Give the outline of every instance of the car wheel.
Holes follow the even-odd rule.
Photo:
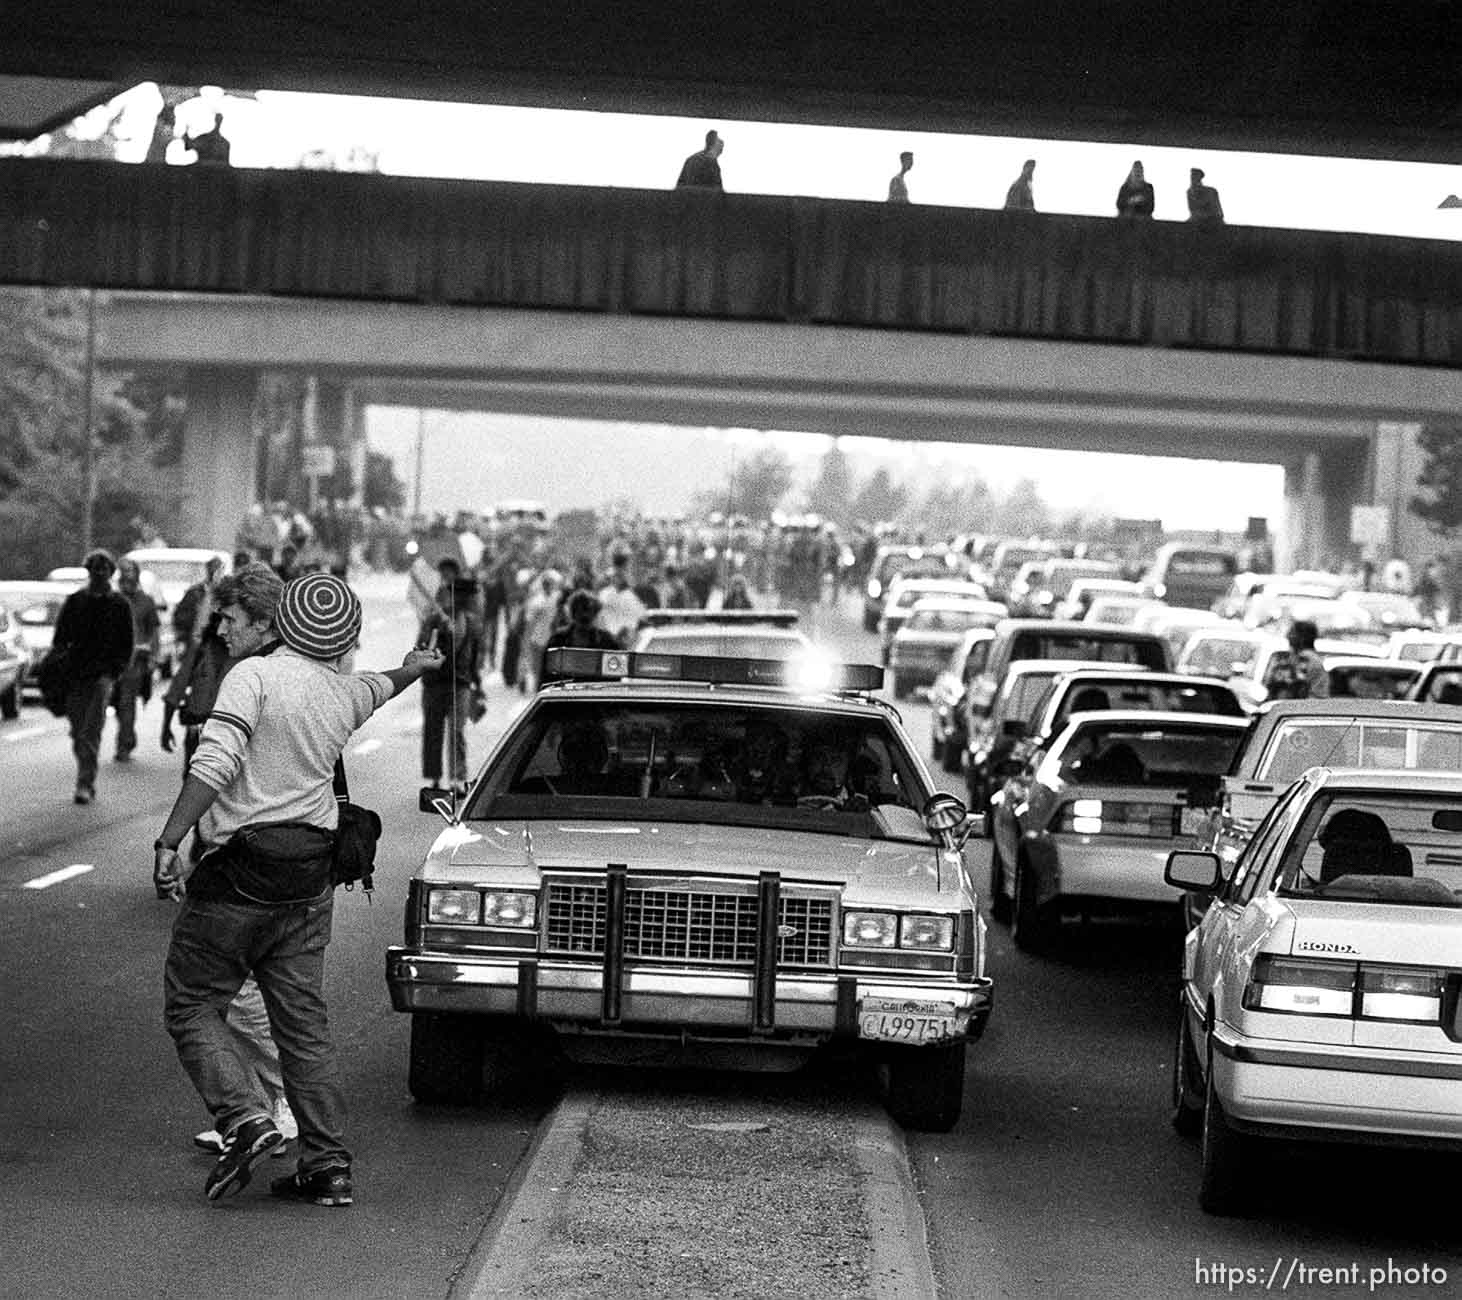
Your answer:
[[[1051,903],[1043,906],[1037,902],[1034,882],[1025,860],[1018,859],[1014,871],[1013,891],[1014,899],[1011,921],[1012,938],[1017,946],[1026,952],[1039,953],[1050,945],[1052,937]]]
[[[9,720],[18,717],[20,709],[20,689],[18,680],[6,691],[0,695],[0,717]]]
[[[418,1012],[412,1014],[408,1087],[414,1099],[425,1104],[470,1105],[480,1101],[483,1095],[485,1034],[482,1021],[478,1017],[436,1012]]]
[[[1201,1139],[1199,1204],[1205,1212],[1217,1215],[1233,1215],[1242,1208],[1242,1194],[1248,1182],[1254,1139],[1232,1128],[1227,1121],[1215,1091],[1215,1073],[1210,1059],[1201,1124]]]
[[[1187,1006],[1185,998],[1180,1006],[1179,1022],[1175,1040],[1170,1119],[1174,1130],[1184,1137],[1197,1136],[1203,1128],[1204,1106],[1204,1094],[1198,1077],[1197,1058],[1192,1044]]]
[[[893,1119],[905,1128],[917,1131],[946,1132],[953,1128],[961,1113],[964,1090],[966,1043],[962,1040],[931,1047],[893,1047],[885,1061],[887,1110]]]
[[[1009,925],[1011,921],[1011,902],[1005,895],[1005,884],[1007,869],[997,841],[992,836],[989,881],[989,908],[992,918],[1002,924]]]

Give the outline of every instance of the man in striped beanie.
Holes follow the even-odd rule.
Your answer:
[[[208,1107],[225,1147],[204,1185],[209,1201],[236,1192],[248,1183],[253,1166],[285,1140],[259,1100],[252,1072],[224,1020],[224,1012],[250,972],[263,992],[283,1068],[285,1091],[300,1129],[297,1172],[273,1181],[271,1194],[284,1199],[334,1207],[352,1204],[351,1153],[344,1143],[345,1108],[323,997],[323,959],[332,921],[330,861],[338,815],[332,780],[335,764],[354,731],[378,708],[443,660],[435,650],[414,650],[391,672],[341,673],[341,664],[356,648],[362,622],[360,600],[340,578],[313,572],[286,583],[273,621],[282,646],[272,654],[235,663],[224,679],[173,809],[155,845],[154,884],[180,901],[165,968],[165,1022],[187,1073]],[[191,829],[205,848],[182,893],[185,868],[177,850]]]

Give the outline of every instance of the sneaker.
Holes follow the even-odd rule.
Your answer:
[[[353,1204],[350,1170],[343,1166],[331,1166],[305,1174],[299,1172],[271,1181],[271,1195],[278,1198],[330,1207],[344,1207]]]
[[[205,1182],[205,1195],[210,1201],[238,1192],[249,1182],[254,1164],[283,1143],[283,1137],[270,1118],[259,1117],[242,1122],[226,1139],[223,1152]]]
[[[74,803],[81,805],[89,804],[95,797],[93,787],[82,784],[77,784],[74,794]]]
[[[211,1129],[195,1134],[192,1140],[194,1145],[203,1150],[218,1154],[222,1154],[225,1149],[225,1143],[221,1134],[217,1130]]]

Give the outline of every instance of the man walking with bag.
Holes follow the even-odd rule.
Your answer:
[[[224,1137],[225,1147],[203,1189],[211,1201],[246,1186],[254,1165],[284,1140],[259,1102],[253,1076],[224,1020],[224,1012],[250,972],[258,982],[281,1058],[285,1090],[299,1127],[300,1150],[297,1173],[273,1181],[271,1193],[284,1199],[337,1207],[352,1204],[351,1153],[344,1143],[345,1108],[323,996],[324,957],[332,915],[331,860],[339,811],[332,783],[335,765],[351,735],[376,709],[442,661],[437,651],[411,650],[398,670],[342,676],[339,662],[355,650],[361,626],[361,603],[343,580],[315,572],[287,583],[274,620],[281,649],[236,664],[224,680],[179,797],[155,845],[154,884],[181,899],[165,968],[165,1021],[182,1063]],[[205,850],[181,895],[185,872],[177,849],[193,829]]]

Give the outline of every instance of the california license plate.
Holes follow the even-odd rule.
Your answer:
[[[869,997],[862,1000],[859,1017],[859,1034],[862,1039],[915,1044],[941,1042],[954,1037],[959,1032],[953,1004],[911,999],[907,1000]]]

